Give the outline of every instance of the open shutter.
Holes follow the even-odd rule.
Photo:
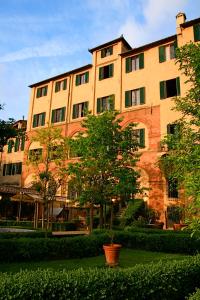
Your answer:
[[[15,140],[14,150],[16,153],[19,149],[19,145],[20,139],[17,137]]]
[[[104,58],[105,56],[105,50],[107,49],[102,49],[101,52],[101,58]]]
[[[140,146],[142,148],[146,147],[145,146],[145,129],[140,129],[139,132]]]
[[[140,104],[145,104],[145,87],[141,87],[143,88],[140,88]]]
[[[48,87],[46,85],[44,88],[44,96],[48,95],[47,94],[47,91]]]
[[[109,98],[110,104],[110,110],[114,110],[115,108],[115,95],[111,95]]]
[[[171,132],[171,124],[167,124],[167,134],[170,134]]]
[[[140,53],[142,54],[139,54],[139,69],[143,69],[144,67],[144,53]]]
[[[46,113],[44,113],[46,112],[42,113],[42,119],[41,126],[44,126],[45,124],[45,117]]]
[[[125,106],[126,108],[131,106],[132,105],[131,100],[131,91],[125,91]]]
[[[32,127],[34,128],[37,127],[37,115],[34,115],[33,118],[33,123]]]
[[[37,98],[41,97],[41,88],[37,88],[36,96]]]
[[[194,41],[197,42],[195,41],[200,41],[200,24],[196,24],[193,26],[194,36]]]
[[[180,96],[180,79],[178,76],[176,79],[176,84],[177,96]]]
[[[61,108],[61,121],[60,119],[61,122],[65,121],[65,115],[66,107],[62,107],[64,108]]]
[[[109,67],[109,77],[113,77],[114,65],[115,64],[110,64]]]
[[[110,51],[110,55],[114,54],[113,53],[113,46],[110,46],[109,51]]]
[[[160,46],[159,49],[159,62],[161,63],[165,61],[166,61],[166,59],[165,46]]]
[[[178,45],[177,38],[174,42],[174,55],[175,53],[174,57],[176,58],[176,52]]]
[[[132,61],[131,57],[127,57],[129,58],[126,58],[126,73],[128,73],[132,71]]]
[[[12,151],[12,140],[9,140],[8,143],[8,151],[6,152],[11,153]]]
[[[77,107],[78,107],[75,103],[73,106],[73,110],[72,117],[73,119],[77,118]]]
[[[78,75],[76,75],[76,86],[80,85],[80,76]]]
[[[101,103],[101,101],[102,103],[101,98],[97,98],[97,113],[100,113],[102,108],[101,105],[102,107]]]
[[[103,67],[100,67],[99,70],[99,80],[102,80],[104,76],[104,72],[103,69],[104,71]]]
[[[56,82],[55,87],[55,92],[58,92],[59,90],[59,88],[60,82]]]
[[[66,90],[67,88],[67,79],[64,79],[63,84],[63,90]]]
[[[89,81],[89,72],[86,72],[85,75],[85,83],[88,83]]]
[[[83,103],[83,116],[86,116],[88,112],[89,102],[87,101]]]
[[[23,151],[25,146],[25,136],[23,135],[21,139],[21,151]]]
[[[51,123],[53,124],[54,123],[55,111],[56,110],[52,110]]]
[[[161,81],[160,84],[160,99],[165,99],[166,97],[166,81]]]

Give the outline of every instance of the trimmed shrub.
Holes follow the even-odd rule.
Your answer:
[[[165,263],[161,262],[157,264],[140,265],[127,269],[92,269],[86,270],[80,269],[68,272],[64,271],[39,270],[35,271],[23,271],[13,275],[7,274],[0,274],[0,299],[34,300],[47,299],[65,299],[76,300],[80,299],[87,300],[101,299],[118,300],[146,300],[144,299],[153,300],[183,300],[188,294],[193,292],[195,288],[200,286],[199,278],[200,268],[200,257],[198,256],[186,260],[169,262]]]
[[[0,232],[0,239],[5,239],[22,238],[42,238],[46,237],[47,234],[47,237],[51,237],[52,235],[52,233],[50,232],[45,233],[44,231],[32,231],[28,232]]]
[[[188,298],[188,300],[199,300],[200,298],[200,289],[197,290],[197,291]]]

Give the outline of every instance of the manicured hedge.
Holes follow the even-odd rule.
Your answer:
[[[191,300],[199,300],[200,298],[200,289],[199,288],[198,290],[187,299]]]
[[[42,238],[46,236],[47,234],[47,237],[51,237],[52,235],[52,233],[50,232],[45,233],[44,231],[31,231],[29,232],[0,232],[0,239],[7,239],[24,238]]]
[[[146,299],[151,300],[183,300],[189,294],[194,292],[195,288],[200,286],[199,276],[200,272],[200,256],[177,262],[152,264],[144,265],[139,265],[129,269],[92,269],[86,270],[80,269],[68,272],[64,271],[39,270],[35,271],[24,271],[13,275],[5,274],[0,274],[0,299],[35,300],[45,299],[52,300],[50,299],[91,300],[97,299],[122,300],[142,300]]]

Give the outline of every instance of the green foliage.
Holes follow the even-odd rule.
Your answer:
[[[126,226],[131,224],[141,216],[144,216],[145,214],[145,208],[144,201],[139,199],[134,199],[129,201],[126,209],[123,216],[121,223],[121,225]]]
[[[139,265],[125,270],[121,269],[114,270],[112,269],[92,269],[86,270],[80,269],[68,272],[64,271],[41,270],[33,271],[23,271],[14,275],[4,274],[0,274],[0,299],[10,299],[25,300],[31,299],[35,300],[46,299],[67,299],[74,300],[83,299],[87,300],[91,299],[130,300],[139,299],[158,300],[162,299],[165,300],[169,299],[178,300],[184,299],[187,295],[195,290],[195,288],[200,286],[199,280],[200,266],[200,258],[199,256],[177,262],[177,261],[147,265]]]
[[[3,147],[7,144],[8,139],[16,136],[17,132],[13,125],[15,122],[15,120],[11,118],[9,118],[8,121],[2,120],[0,118],[0,151],[1,153],[3,151]]]
[[[178,97],[174,99],[175,105],[175,110],[181,113],[181,118],[175,122],[178,126],[174,133],[167,136],[163,142],[167,145],[169,151],[165,156],[161,158],[160,164],[166,176],[173,179],[178,179],[179,185],[180,187],[184,187],[185,192],[190,202],[187,206],[189,218],[187,221],[190,227],[195,233],[200,233],[200,221],[199,217],[200,201],[200,120],[200,103],[199,99],[200,91],[200,45],[191,43],[186,45],[185,45],[177,50],[177,63],[179,64],[179,68],[186,77],[185,85],[186,84],[188,88],[185,97]]]
[[[188,299],[189,300],[199,300],[200,298],[200,289],[197,289],[197,291],[191,295]]]

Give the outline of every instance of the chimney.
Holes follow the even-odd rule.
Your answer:
[[[185,13],[181,12],[179,12],[176,16],[176,31],[177,35],[180,34],[181,34],[181,27],[180,25],[184,23],[185,23],[186,17]]]

